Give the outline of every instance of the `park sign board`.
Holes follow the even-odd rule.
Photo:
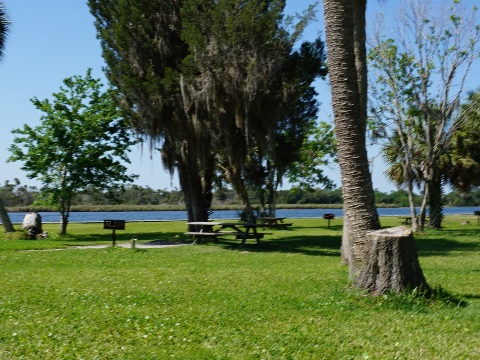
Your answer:
[[[125,220],[104,220],[104,229],[111,229],[112,231],[112,246],[115,246],[116,238],[116,230],[125,230]]]
[[[104,229],[119,230],[125,230],[125,220],[104,220]]]

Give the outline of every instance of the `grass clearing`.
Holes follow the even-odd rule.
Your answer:
[[[103,224],[69,224],[69,237],[44,240],[4,240],[5,234],[0,231],[0,359],[365,359],[480,359],[480,227],[472,216],[450,216],[441,231],[428,231],[415,237],[421,265],[429,285],[443,288],[465,302],[465,307],[410,296],[391,295],[373,298],[350,288],[347,268],[340,264],[341,219],[332,220],[330,229],[324,219],[293,219],[294,226],[287,230],[265,230],[270,234],[258,245],[248,241],[244,249],[240,249],[238,240],[221,240],[220,244],[208,242],[193,246],[139,250],[117,248],[95,249],[70,249],[66,251],[24,251],[38,249],[64,249],[74,245],[111,244],[111,231],[102,229]],[[141,243],[154,240],[186,242],[184,221],[159,223],[127,223],[125,231],[117,231],[117,242],[125,242],[136,236]],[[396,218],[382,218],[382,226],[397,226],[400,220]],[[57,231],[58,225],[46,224],[45,229],[52,235]]]

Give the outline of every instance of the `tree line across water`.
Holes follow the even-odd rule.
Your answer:
[[[88,209],[89,206],[116,205],[136,205],[140,206],[153,205],[184,206],[184,195],[181,190],[153,189],[147,186],[130,185],[121,190],[116,190],[112,195],[95,189],[81,194],[73,199],[72,206],[82,206]],[[277,203],[284,205],[342,205],[342,193],[341,188],[331,189],[308,189],[292,188],[278,191]],[[34,186],[23,185],[16,178],[13,182],[7,181],[0,187],[0,195],[8,209],[12,210],[35,206],[36,200],[40,198],[41,190]],[[408,193],[404,190],[400,189],[386,193],[375,189],[375,197],[378,207],[403,207],[408,206]],[[480,206],[480,186],[465,195],[455,190],[443,196],[445,206]],[[225,207],[242,204],[241,200],[232,189],[221,188],[214,190],[212,204],[216,207]],[[421,199],[419,195],[415,201],[420,204]],[[255,201],[256,195],[252,192],[251,196]]]

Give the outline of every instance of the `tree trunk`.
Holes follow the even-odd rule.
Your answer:
[[[406,187],[409,204],[411,220],[411,225],[413,233],[414,232],[418,231],[419,227],[419,221],[416,210],[414,193],[413,188],[413,176],[411,163],[408,157],[408,154],[405,154],[405,159],[402,163],[404,175],[406,179]]]
[[[203,222],[209,220],[209,211],[211,204],[212,197],[211,186],[211,179],[202,178],[201,173],[195,164],[180,158],[177,162],[177,167],[179,175],[179,180],[181,188],[183,192],[187,210],[188,222]],[[207,169],[204,173],[208,173]],[[189,230],[194,231],[194,228]]]
[[[61,212],[61,218],[60,231],[59,235],[61,236],[65,236],[67,235],[67,231],[68,221],[69,216],[66,212],[62,211]]]
[[[345,222],[342,243],[342,255],[344,259],[350,266],[350,273],[353,278],[357,270],[357,262],[363,260],[363,247],[366,232],[378,229],[380,225],[374,201],[374,195],[366,147],[366,118],[365,113],[366,105],[362,102],[366,97],[361,95],[364,90],[365,76],[359,80],[358,72],[365,71],[365,67],[361,65],[362,57],[356,56],[356,52],[363,51],[360,46],[354,46],[354,40],[361,41],[362,26],[365,22],[358,18],[365,16],[363,5],[356,7],[354,12],[352,0],[324,0],[324,11],[328,52],[328,61],[339,163],[341,172]]]
[[[427,289],[428,287],[419,263],[411,229],[405,226],[396,227],[372,232],[367,234],[367,238],[369,245],[361,272],[355,283],[357,287],[364,289],[375,295],[379,295],[391,292],[395,292],[400,293],[417,288]]]
[[[443,201],[442,197],[443,193],[443,187],[441,174],[439,169],[435,167],[431,167],[431,173],[430,180],[428,184],[429,190],[429,222],[428,227],[436,229],[440,229],[444,217],[443,212]]]
[[[7,232],[13,232],[14,230],[14,228],[8,215],[8,213],[1,198],[0,199],[0,218],[4,227],[6,233]]]
[[[354,30],[355,65],[357,72],[357,79],[360,97],[360,102],[362,114],[366,122],[367,116],[368,92],[368,75],[367,64],[366,41],[366,21],[365,17],[367,2],[366,0],[352,0],[353,8]]]

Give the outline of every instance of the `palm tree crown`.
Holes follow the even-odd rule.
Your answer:
[[[8,31],[10,23],[9,22],[3,2],[0,2],[0,60],[2,56],[6,40],[6,35]]]

